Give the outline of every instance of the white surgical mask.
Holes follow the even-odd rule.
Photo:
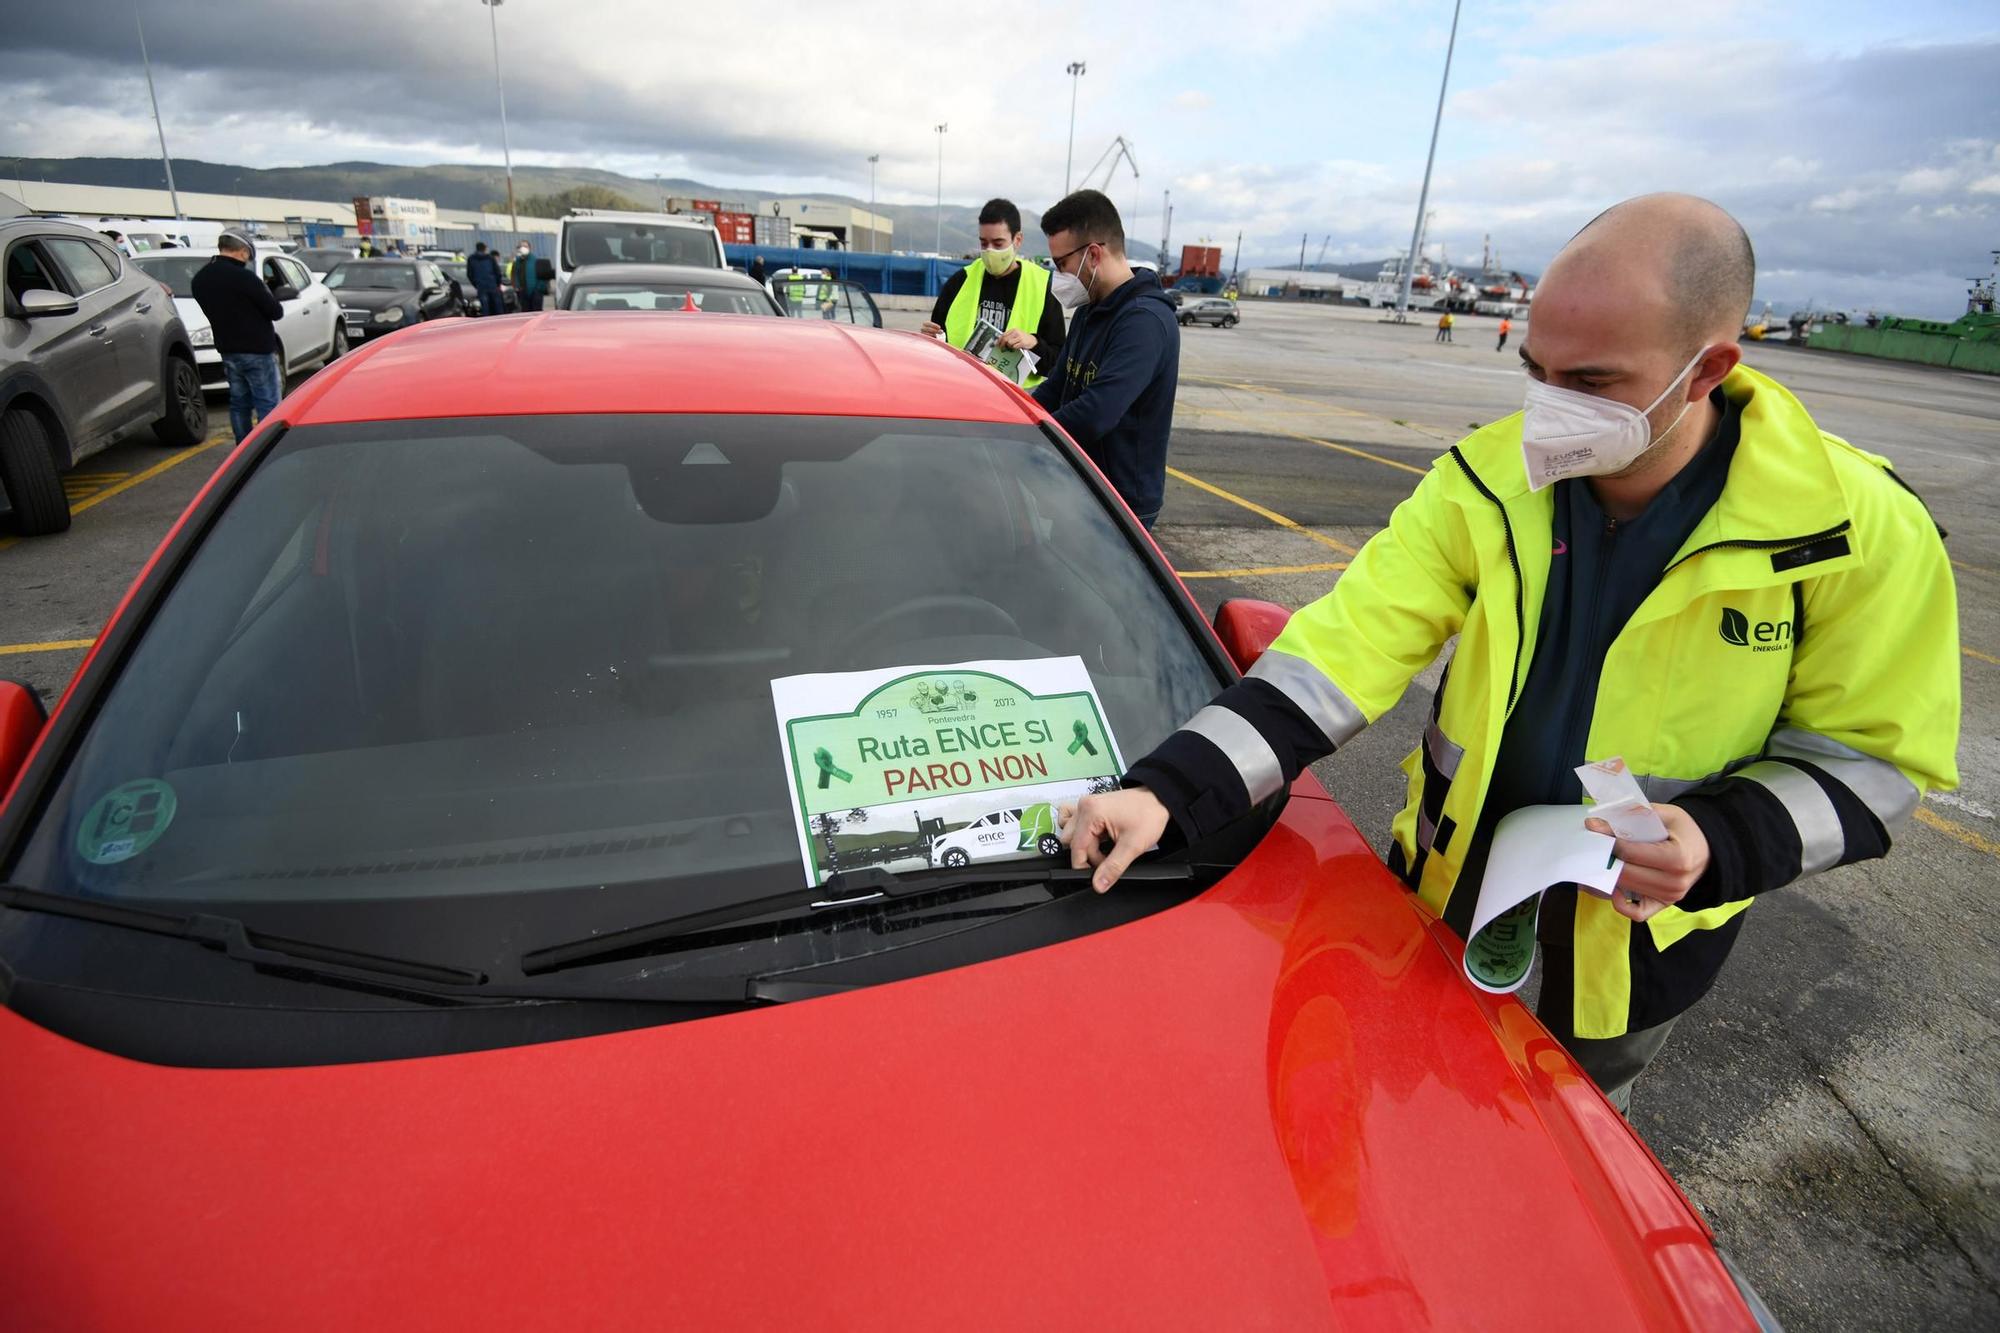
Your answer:
[[[1531,490],[1539,490],[1565,478],[1616,474],[1626,469],[1654,443],[1649,416],[1682,382],[1707,352],[1704,346],[1646,409],[1530,379],[1527,384],[1522,427],[1522,448]],[[1663,440],[1678,426],[1692,404],[1690,400],[1658,439]]]
[[[982,249],[981,257],[988,275],[997,277],[1006,273],[1016,262],[1016,250],[1011,246],[998,249]]]
[[[1090,300],[1088,285],[1081,277],[1081,261],[1077,275],[1059,271],[1052,275],[1050,293],[1066,313],[1072,312]]]

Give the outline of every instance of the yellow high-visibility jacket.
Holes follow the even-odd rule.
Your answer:
[[[1653,798],[1687,808],[1711,843],[1711,867],[1685,901],[1637,926],[1596,896],[1579,895],[1574,916],[1571,1033],[1601,1039],[1652,1026],[1679,1014],[1711,986],[1754,894],[1842,863],[1882,855],[1926,789],[1956,786],[1960,666],[1954,582],[1938,528],[1886,461],[1819,430],[1800,403],[1777,382],[1739,365],[1721,387],[1741,409],[1740,439],[1721,495],[1606,652],[1588,735],[1587,759],[1622,756]],[[1508,718],[1531,661],[1550,569],[1555,488],[1528,490],[1518,414],[1473,433],[1439,460],[1326,596],[1300,610],[1252,671],[1130,771],[1167,804],[1183,837],[1200,837],[1279,791],[1304,764],[1342,744],[1389,709],[1454,635],[1458,642],[1423,742],[1405,761],[1409,801],[1392,822],[1391,868],[1462,934],[1478,884],[1459,882]]]

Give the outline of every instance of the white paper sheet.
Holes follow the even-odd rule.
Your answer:
[[[1584,828],[1588,810],[1580,805],[1537,805],[1520,808],[1503,817],[1495,829],[1468,939],[1463,966],[1469,981],[1490,993],[1510,993],[1524,984],[1533,964],[1536,920],[1543,891],[1554,885],[1571,882],[1609,894],[1624,866],[1611,855],[1615,839]]]

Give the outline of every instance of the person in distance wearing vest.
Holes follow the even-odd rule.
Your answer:
[[[978,322],[984,321],[1002,330],[1000,346],[1033,352],[1040,366],[1049,367],[1061,351],[1066,336],[1061,304],[1048,298],[1050,275],[1045,268],[1021,260],[1023,237],[1019,210],[1010,200],[997,198],[987,201],[979,215],[980,257],[946,282],[922,331],[960,348],[966,347]],[[1042,381],[1039,373],[1028,380],[1030,390]]]
[[[1618,1109],[1677,1021],[1711,988],[1756,899],[1831,868],[1886,855],[1927,792],[1957,786],[1960,657],[1953,573],[1938,528],[1886,459],[1824,432],[1784,386],[1743,364],[1738,339],[1755,283],[1752,245],[1738,222],[1708,200],[1667,193],[1625,201],[1584,226],[1543,274],[1522,345],[1524,410],[1477,430],[1442,455],[1323,597],[1301,609],[1245,675],[1127,772],[1123,791],[1083,797],[1061,835],[1101,892],[1143,851],[1201,840],[1280,794],[1307,764],[1343,746],[1402,699],[1411,680],[1457,639],[1422,742],[1404,762],[1410,797],[1390,826],[1389,868],[1455,933],[1467,934],[1499,818],[1530,804],[1583,808],[1576,765],[1622,757],[1653,803],[1667,838],[1612,844],[1624,865],[1610,898],[1555,884],[1540,901],[1541,1018]]]

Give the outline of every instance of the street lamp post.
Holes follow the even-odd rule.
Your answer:
[[[1064,195],[1070,194],[1078,81],[1079,77],[1086,73],[1086,62],[1076,61],[1067,65],[1066,71],[1072,78],[1072,108],[1070,120],[1068,147],[1066,155]]]
[[[871,241],[871,250],[879,249],[879,230],[877,226],[875,213],[876,201],[876,175],[880,157],[880,153],[870,155],[867,159],[870,165],[870,185],[869,226]]]
[[[511,169],[511,155],[508,138],[500,55],[497,34],[497,9],[504,0],[480,0],[488,9],[503,142],[503,158],[505,165],[508,203],[511,227],[518,237],[519,230],[515,199],[514,182]]]
[[[1404,269],[1396,316],[1398,323],[1406,319],[1421,236],[1424,226],[1428,195],[1449,75],[1462,0],[1454,0],[1454,10],[1440,90],[1410,249]]]
[[[168,188],[176,219],[184,220],[185,216],[180,203],[172,172],[171,161],[165,138],[144,37],[142,17],[135,6],[135,20],[138,26],[138,34],[147,84],[161,150]]]
[[[935,130],[938,135],[938,163],[936,221],[936,233],[934,241],[934,254],[941,254],[942,204],[942,156],[944,137],[948,130],[948,123],[941,123],[935,126]]]

